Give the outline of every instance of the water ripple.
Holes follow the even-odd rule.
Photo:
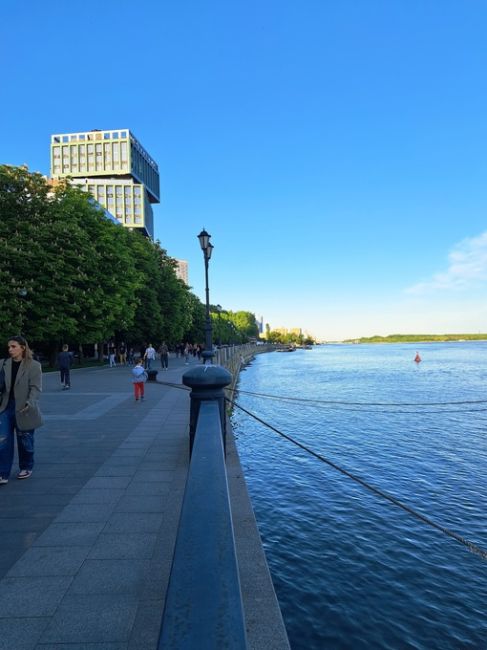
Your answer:
[[[486,650],[487,628],[484,611],[487,600],[487,564],[461,546],[343,476],[236,410],[233,419],[241,458],[276,589],[294,650],[351,649]],[[485,486],[487,412],[471,413],[464,407],[364,407],[328,406],[266,400],[241,393],[237,402],[304,444],[447,527],[487,548],[487,498]],[[412,364],[416,347],[405,345],[373,346],[328,346],[291,355],[261,354],[240,378],[240,389],[256,392],[335,401],[423,403],[484,399],[487,361],[486,343],[431,344],[422,352],[423,364]]]

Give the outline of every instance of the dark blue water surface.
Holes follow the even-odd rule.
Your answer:
[[[436,650],[487,649],[487,562],[450,538],[375,495],[236,409],[233,419],[241,459],[277,593],[293,649],[409,649]],[[487,550],[487,400],[487,351],[487,342],[420,345],[421,364],[414,364],[416,345],[331,345],[282,354],[260,354],[240,377],[238,403],[322,455]],[[280,401],[247,394],[243,391],[313,400],[317,402]],[[466,404],[432,405],[459,402]]]

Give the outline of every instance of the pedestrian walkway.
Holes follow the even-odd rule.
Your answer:
[[[129,367],[74,369],[71,390],[63,392],[57,372],[44,374],[42,403],[45,425],[36,432],[35,468],[30,480],[16,481],[14,471],[8,485],[0,487],[0,650],[149,650],[156,647],[188,466],[189,392],[150,382],[146,384],[146,401],[134,401]],[[245,607],[250,624],[250,648],[286,648],[285,634],[280,617],[233,443],[229,456],[229,477]],[[171,359],[169,371],[159,371],[158,380],[181,384],[181,375],[188,368],[182,359]]]

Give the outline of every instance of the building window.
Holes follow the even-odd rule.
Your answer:
[[[104,133],[103,135],[104,139],[110,139],[110,133]]]
[[[68,142],[69,141],[69,137],[66,135],[62,137],[62,141],[64,142]]]
[[[119,137],[119,133],[115,131],[114,131],[112,135],[113,139],[118,139]]]
[[[121,138],[125,138],[127,137],[127,133],[126,131],[122,131],[121,134]]]
[[[85,141],[85,134],[80,134],[79,136],[79,140],[81,141]]]

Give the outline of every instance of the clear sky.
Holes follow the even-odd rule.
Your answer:
[[[50,133],[129,127],[160,166],[162,203],[155,207],[156,235],[171,256],[189,261],[190,284],[197,295],[204,300],[204,265],[196,236],[203,226],[211,233],[214,250],[210,266],[210,300],[226,309],[252,311],[273,327],[301,327],[321,339],[332,340],[376,334],[487,332],[487,38],[487,3],[483,0],[146,0],[113,0],[76,2],[27,0],[21,3],[3,3],[0,12],[0,114],[1,120],[0,161],[49,174]]]

